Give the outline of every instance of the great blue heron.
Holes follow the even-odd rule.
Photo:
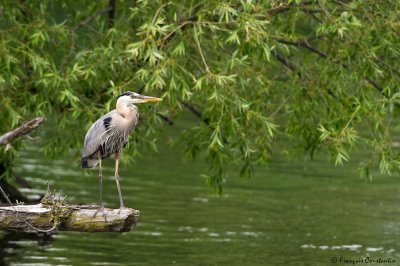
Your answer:
[[[82,154],[82,159],[81,164],[83,168],[91,168],[99,164],[99,182],[100,204],[98,212],[95,215],[100,211],[105,217],[102,195],[102,159],[106,158],[114,154],[115,156],[115,179],[118,191],[120,203],[120,212],[124,207],[124,205],[119,181],[118,168],[118,162],[121,150],[125,147],[128,142],[130,132],[134,129],[139,119],[139,114],[137,106],[134,104],[148,102],[157,102],[163,100],[159,98],[147,96],[128,91],[121,94],[117,99],[116,108],[103,116],[92,125],[86,134]]]

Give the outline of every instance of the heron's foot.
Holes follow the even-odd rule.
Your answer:
[[[100,213],[101,213],[106,223],[107,221],[106,215],[105,213],[103,205],[102,207],[101,205],[97,211],[96,209],[96,211],[92,217],[91,220],[95,218],[99,212]]]
[[[124,205],[120,206],[118,213],[119,215],[123,209],[127,209],[123,206]]]

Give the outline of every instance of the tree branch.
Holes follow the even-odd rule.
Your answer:
[[[299,47],[303,47],[325,59],[329,56],[324,52],[317,48],[309,44],[310,43],[306,40],[298,40],[292,41],[280,38],[275,38],[278,42]],[[365,80],[370,84],[377,90],[382,93],[385,97],[389,97],[384,93],[384,91],[383,87],[380,84],[375,81],[370,79],[369,77],[365,77]],[[339,64],[343,66],[346,69],[350,68],[347,65],[342,63],[337,60],[334,60],[333,63]],[[287,65],[291,70],[293,66]],[[281,60],[277,58],[280,62],[282,59]]]
[[[158,116],[167,123],[171,126],[174,125],[174,121],[168,116],[165,115],[161,113],[157,113]]]
[[[277,60],[279,62],[285,66],[287,68],[295,73],[299,76],[301,77],[301,73],[297,70],[297,68],[290,60],[285,57],[282,56],[277,53],[273,53],[273,55]]]
[[[0,145],[4,145],[8,144],[14,140],[16,138],[20,136],[25,135],[29,133],[33,130],[40,126],[45,120],[45,118],[43,117],[36,117],[26,122],[19,127],[13,130],[8,132],[1,136],[0,137]]]
[[[319,23],[320,23],[324,22],[319,18],[317,16],[315,13],[316,12],[310,12],[310,11],[306,9],[302,9],[303,12],[309,15],[315,20]]]
[[[85,19],[77,24],[72,28],[72,31],[76,31],[79,28],[90,23],[93,20],[99,16],[101,16],[101,15],[112,11],[114,7],[113,6],[109,6],[105,8],[101,10],[100,10],[94,14],[90,16],[89,16]]]
[[[113,28],[114,26],[115,19],[116,5],[116,1],[114,0],[110,0],[109,2],[109,6],[110,10],[108,11],[109,21],[108,26],[109,24],[109,29]]]
[[[197,16],[193,16],[186,19],[182,19],[180,22],[178,27],[173,31],[168,34],[162,41],[159,47],[160,48],[161,48],[167,44],[167,43],[173,39],[179,29],[182,30],[194,22],[196,22],[198,18]]]
[[[207,126],[208,124],[209,126],[210,122],[209,118],[203,118],[202,112],[201,112],[195,107],[189,103],[185,101],[181,101],[181,103],[197,117],[203,121]]]
[[[292,71],[298,76],[301,78],[303,76],[302,72],[298,71],[298,68],[288,59],[287,58],[280,55],[276,53],[273,53],[274,56],[277,60],[279,62]],[[327,92],[330,96],[336,99],[338,99],[332,91],[331,89],[328,89]],[[306,76],[305,74],[304,76]]]
[[[281,38],[276,38],[277,41],[284,44],[292,45],[298,47],[303,47],[309,50],[314,53],[315,53],[324,58],[327,58],[327,54],[323,52],[317,48],[311,46],[307,40],[295,40],[293,41]]]

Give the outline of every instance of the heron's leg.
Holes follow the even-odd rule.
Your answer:
[[[118,151],[115,155],[116,164],[115,167],[115,178],[118,191],[119,195],[120,203],[120,208],[119,213],[124,207],[124,205],[121,190],[119,182],[118,166],[119,160],[119,153]]]
[[[102,160],[100,152],[98,153],[99,165],[99,189],[100,201],[100,205],[99,209],[102,210],[104,209],[102,194],[103,183],[102,166]]]
[[[106,221],[107,221],[106,216],[104,210],[103,200],[102,195],[103,179],[102,170],[102,157],[100,152],[98,152],[99,168],[99,188],[100,200],[100,204],[99,208],[95,213],[92,218],[93,218],[100,212]]]

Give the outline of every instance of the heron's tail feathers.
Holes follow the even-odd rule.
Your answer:
[[[82,158],[81,162],[81,166],[84,168],[91,168],[95,166],[99,163],[99,160],[97,159],[91,159],[87,157],[83,158]]]

